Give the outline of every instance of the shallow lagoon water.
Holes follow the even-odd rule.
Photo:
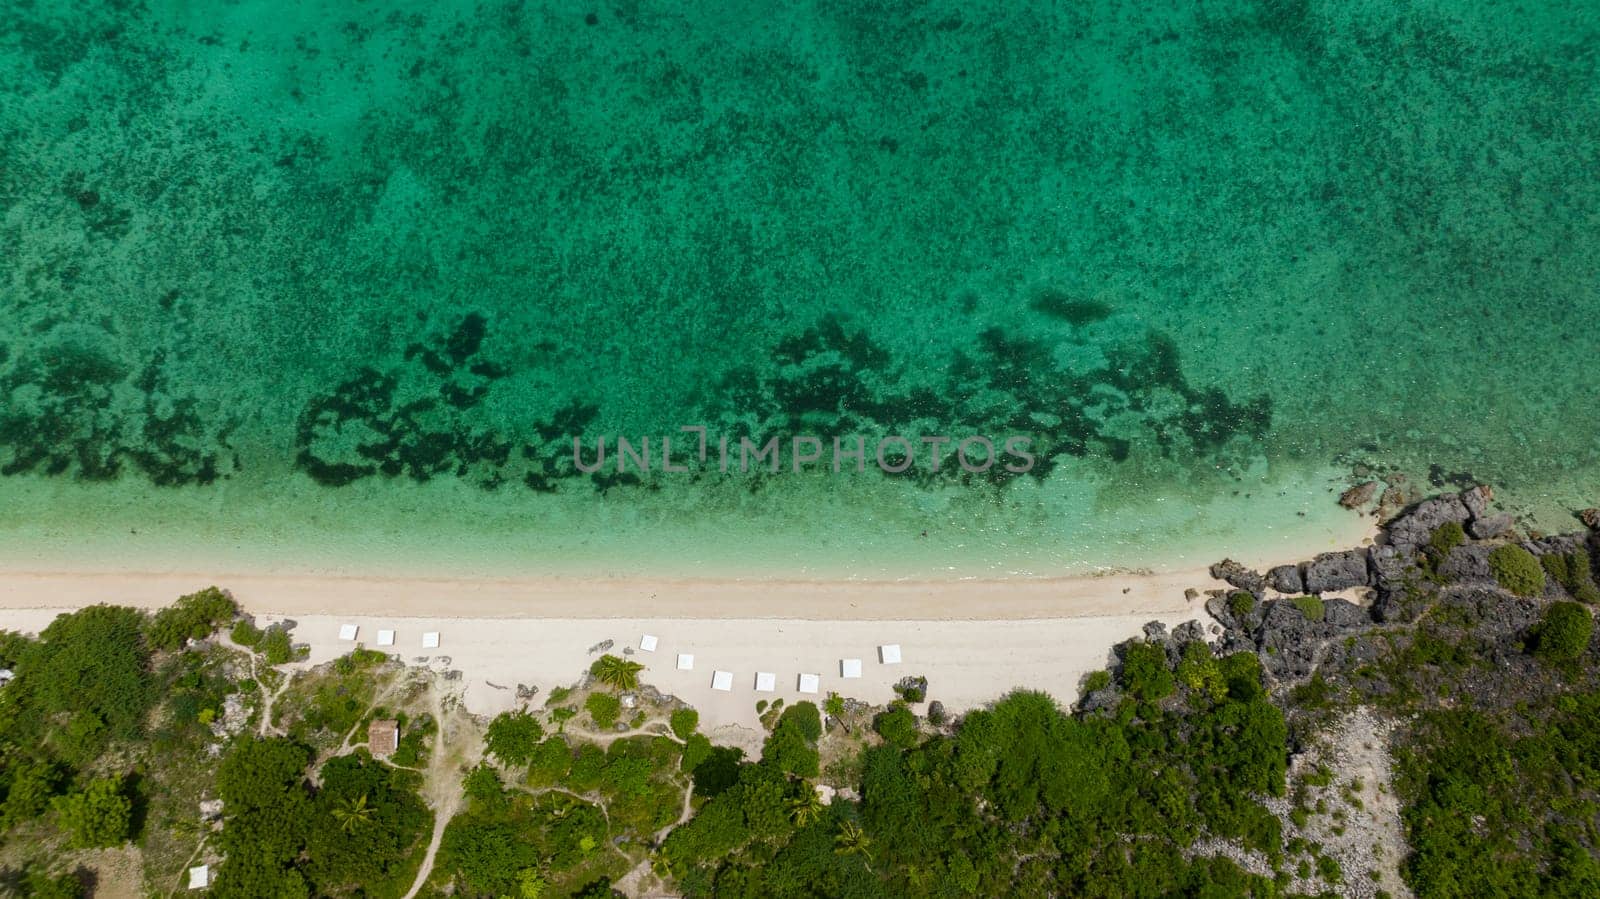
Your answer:
[[[0,45],[0,561],[15,568],[75,565],[526,573],[693,573],[890,577],[1041,574],[1199,562],[1228,548],[1308,542],[1349,529],[1330,499],[1356,466],[1407,473],[1420,484],[1497,483],[1506,506],[1551,529],[1600,493],[1600,396],[1592,373],[1600,322],[1600,18],[1591,5],[1325,4],[1273,0],[1216,4],[922,4],[4,3]],[[737,437],[1033,434],[1044,464],[1021,478],[845,475],[591,477],[570,465],[570,440],[665,435],[695,424]]]

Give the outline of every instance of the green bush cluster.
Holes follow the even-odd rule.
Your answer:
[[[1464,527],[1460,522],[1452,521],[1443,524],[1436,528],[1430,536],[1429,547],[1435,555],[1437,561],[1443,561],[1452,551],[1466,542],[1467,536]]]
[[[1228,596],[1228,609],[1236,619],[1244,619],[1254,611],[1257,601],[1254,595],[1245,591],[1235,591]]]
[[[672,732],[682,740],[686,740],[698,729],[699,717],[698,712],[692,708],[682,708],[674,710],[671,714],[669,721]]]
[[[528,764],[532,759],[536,748],[544,737],[544,729],[538,718],[528,712],[519,710],[502,713],[492,720],[486,732],[486,750],[506,764],[520,766]]]
[[[1536,654],[1551,661],[1564,662],[1575,660],[1586,650],[1593,634],[1594,626],[1593,617],[1586,607],[1575,602],[1561,601],[1552,604],[1547,610],[1536,634]]]
[[[584,704],[584,708],[589,714],[595,727],[600,730],[609,730],[617,723],[621,710],[621,703],[619,698],[613,694],[595,692],[589,695]]]
[[[1550,578],[1562,586],[1574,599],[1589,605],[1600,604],[1600,590],[1595,583],[1589,552],[1580,549],[1570,553],[1551,553],[1540,557],[1540,563]]]
[[[215,586],[181,597],[171,605],[156,612],[148,626],[149,643],[156,649],[169,651],[182,648],[189,639],[204,639],[238,614],[238,607],[232,598]]]
[[[1530,597],[1542,594],[1545,584],[1544,571],[1537,559],[1524,548],[1516,544],[1508,544],[1495,548],[1488,557],[1490,570],[1501,587],[1519,596]]]

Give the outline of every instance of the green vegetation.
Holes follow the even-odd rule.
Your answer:
[[[878,715],[874,720],[874,729],[887,743],[902,748],[910,748],[916,745],[919,736],[916,717],[904,704],[896,703],[888,710]]]
[[[257,647],[269,665],[279,665],[287,663],[293,659],[293,649],[288,630],[277,624],[266,629],[258,643]]]
[[[1491,572],[1501,587],[1519,596],[1530,597],[1543,593],[1545,582],[1544,572],[1540,564],[1530,552],[1517,544],[1507,544],[1498,547],[1491,552],[1488,559]]]
[[[1467,536],[1463,525],[1455,520],[1443,524],[1436,528],[1431,535],[1429,542],[1429,546],[1437,561],[1441,561],[1449,556],[1452,551],[1466,542]]]
[[[590,672],[600,683],[618,690],[636,690],[639,682],[639,674],[645,669],[642,663],[624,659],[614,655],[606,654],[592,664]]]
[[[1592,615],[1583,605],[1573,602],[1555,602],[1547,609],[1544,617],[1537,630],[1536,641],[1536,652],[1541,657],[1554,662],[1570,662],[1580,657],[1587,648],[1593,635],[1594,625]]]
[[[1587,605],[1600,605],[1600,588],[1595,583],[1589,552],[1580,549],[1571,553],[1552,553],[1540,557],[1541,564],[1550,578],[1560,585],[1575,599]]]
[[[1152,702],[1162,699],[1173,693],[1175,684],[1173,676],[1167,665],[1165,651],[1160,645],[1133,642],[1124,645],[1121,670],[1119,676],[1121,684],[1136,698]]]
[[[120,778],[99,778],[92,781],[80,792],[59,797],[53,802],[59,815],[59,825],[70,834],[69,844],[76,848],[110,847],[121,843],[129,837],[132,809],[130,801],[123,793],[123,784]]]
[[[603,730],[609,730],[617,723],[621,709],[621,702],[616,696],[605,693],[593,693],[586,699],[584,706],[591,718],[596,729]]]
[[[673,711],[670,717],[670,727],[673,733],[681,739],[686,741],[697,730],[699,721],[699,714],[694,708],[681,708]]]
[[[213,892],[225,896],[402,896],[417,877],[433,824],[422,795],[439,734],[482,733],[483,757],[442,756],[462,791],[421,896],[603,896],[629,871],[650,871],[643,889],[697,896],[1069,895],[1283,897],[1294,871],[1330,887],[1371,877],[1337,847],[1309,839],[1306,826],[1340,835],[1362,803],[1363,784],[1325,767],[1288,779],[1289,746],[1310,746],[1322,724],[1356,702],[1397,720],[1397,790],[1412,852],[1402,872],[1418,896],[1593,894],[1599,889],[1600,679],[1590,663],[1591,610],[1576,602],[1551,602],[1530,635],[1525,602],[1495,636],[1493,602],[1424,579],[1428,607],[1416,624],[1366,627],[1329,644],[1315,671],[1270,693],[1257,655],[1134,639],[1116,648],[1114,665],[1083,680],[1115,706],[1071,715],[1044,693],[1015,692],[944,727],[924,728],[907,701],[858,714],[830,693],[828,727],[815,703],[769,703],[760,759],[710,743],[694,709],[656,705],[649,690],[630,699],[633,725],[617,734],[626,677],[632,667],[597,660],[580,692],[552,691],[546,709],[503,713],[482,725],[421,699],[427,682],[375,651],[360,650],[306,672],[260,669],[272,633],[219,614],[215,598],[201,593],[164,619],[102,605],[59,618],[36,640],[0,633],[0,663],[19,673],[0,693],[0,838],[16,846],[7,884],[22,895],[79,895],[83,889],[59,858],[135,840],[150,871],[145,892],[169,893],[199,845],[220,862]],[[1275,873],[1262,878],[1196,849],[1201,838],[1226,840],[1262,857]],[[1587,554],[1568,553],[1536,563],[1567,591],[1591,574]],[[360,748],[373,718],[401,721],[400,747],[385,761]],[[201,626],[257,648],[253,668],[230,646],[193,638]],[[198,800],[224,800],[221,830],[194,827]],[[581,700],[592,726],[560,733]],[[1320,601],[1290,600],[1309,618],[1320,617]],[[908,678],[901,693],[925,696],[925,684]],[[1265,806],[1267,797],[1291,797],[1276,815]],[[273,721],[253,717],[270,694]],[[819,786],[844,789],[825,804]]]
[[[1325,602],[1319,596],[1307,596],[1292,597],[1290,601],[1308,621],[1319,622],[1325,620],[1326,611]]]
[[[524,711],[502,713],[491,722],[486,733],[486,750],[507,764],[521,766],[532,761],[536,747],[544,737],[544,728],[536,717]]]
[[[215,587],[210,587],[203,591],[181,597],[171,605],[158,611],[149,622],[148,635],[150,645],[159,650],[174,650],[182,648],[187,641],[204,639],[216,631],[223,624],[232,620],[239,611],[233,599]]]
[[[1256,607],[1257,601],[1254,595],[1245,591],[1235,591],[1229,595],[1228,604],[1229,611],[1238,619],[1243,619],[1252,613]]]

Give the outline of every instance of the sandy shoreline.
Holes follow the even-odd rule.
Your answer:
[[[1146,622],[1206,621],[1202,597],[1187,593],[1222,587],[1203,567],[1168,571],[1034,579],[885,581],[829,581],[533,577],[472,579],[275,574],[48,572],[0,571],[0,628],[36,632],[60,612],[100,602],[155,608],[208,585],[224,587],[261,623],[292,619],[295,641],[310,645],[312,664],[332,659],[359,645],[391,652],[408,663],[457,672],[470,711],[488,715],[515,706],[518,685],[549,689],[578,681],[596,654],[590,648],[611,639],[614,653],[637,647],[644,633],[659,637],[657,652],[633,654],[648,665],[643,681],[694,704],[708,727],[755,727],[758,699],[822,699],[831,691],[877,704],[893,699],[892,685],[906,674],[930,678],[930,695],[954,713],[992,701],[1015,687],[1042,689],[1071,702],[1083,675],[1106,666],[1112,645],[1139,633]],[[904,662],[887,666],[877,661],[879,645],[901,644]],[[799,674],[819,674],[821,692],[811,697],[797,691]],[[717,669],[734,674],[733,691],[713,691],[710,680]],[[862,659],[862,678],[841,678],[840,659]],[[776,675],[776,691],[759,693],[753,687],[758,671]],[[1313,550],[1295,558],[1239,558],[1257,568],[1314,555]],[[674,663],[679,652],[695,655],[694,669],[680,672]],[[375,646],[380,628],[396,631],[393,647]],[[342,624],[359,626],[358,642],[337,638]],[[439,648],[423,649],[421,633],[439,631]]]
[[[166,605],[179,596],[213,584],[229,590],[251,613],[272,615],[441,616],[456,618],[639,618],[848,620],[907,619],[994,620],[1141,614],[1169,610],[1186,589],[1214,584],[1205,570],[1040,579],[875,582],[599,579],[561,578],[519,579],[442,579],[276,575],[28,573],[0,572],[0,609],[73,607],[106,602],[151,609]]]

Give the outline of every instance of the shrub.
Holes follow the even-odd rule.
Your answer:
[[[486,736],[487,750],[505,763],[513,765],[524,765],[531,761],[535,748],[544,736],[543,728],[538,719],[524,711],[500,713],[489,725]]]
[[[1320,597],[1312,596],[1299,596],[1289,600],[1302,614],[1308,621],[1317,622],[1324,621],[1326,612],[1324,602]]]
[[[907,703],[917,703],[922,702],[926,699],[927,687],[928,682],[926,677],[918,676],[908,676],[900,680],[892,689]]]
[[[1228,608],[1235,618],[1243,618],[1249,615],[1254,611],[1256,604],[1256,598],[1251,593],[1243,591],[1237,591],[1229,595],[1228,602]]]
[[[173,650],[181,648],[188,639],[204,639],[238,613],[237,605],[227,594],[214,586],[198,592],[181,597],[170,606],[159,610],[151,621],[147,633],[151,645],[158,649]]]
[[[902,749],[910,749],[916,746],[919,738],[915,715],[903,705],[897,703],[889,710],[879,714],[874,720],[874,729],[888,743]]]
[[[1430,538],[1429,545],[1440,560],[1446,558],[1453,550],[1466,542],[1466,533],[1460,522],[1451,521],[1443,524],[1434,530]]]
[[[258,648],[263,654],[268,665],[280,665],[291,661],[293,654],[292,646],[288,630],[281,625],[273,625],[265,630],[258,644]]]
[[[73,848],[92,848],[115,846],[128,838],[131,821],[132,807],[127,797],[123,795],[121,779],[97,779],[90,782],[82,792],[56,798],[55,803],[63,828],[68,831]]]
[[[253,649],[257,648],[264,636],[263,631],[255,626],[251,621],[242,618],[231,628],[230,639],[236,644]]]
[[[1544,590],[1545,576],[1542,567],[1532,554],[1519,545],[1507,544],[1497,548],[1490,553],[1488,560],[1490,569],[1499,585],[1517,595],[1528,597],[1539,595]]]
[[[689,736],[696,731],[698,724],[698,712],[692,708],[681,708],[673,712],[670,717],[670,726],[673,733],[682,740],[687,740]]]
[[[1100,691],[1109,688],[1113,682],[1111,672],[1104,670],[1099,670],[1091,673],[1085,678],[1082,689],[1085,694]]]
[[[1175,688],[1173,676],[1167,666],[1165,650],[1161,646],[1142,642],[1131,642],[1126,644],[1120,674],[1123,687],[1134,696],[1144,701],[1156,701],[1172,694]]]
[[[1594,626],[1593,620],[1588,610],[1578,603],[1564,601],[1551,604],[1539,626],[1536,638],[1536,653],[1547,660],[1556,661],[1569,661],[1577,659],[1586,649],[1592,637]]]
[[[1600,604],[1600,590],[1594,581],[1589,554],[1581,549],[1569,554],[1553,553],[1540,557],[1540,561],[1547,574],[1577,600],[1586,604]]]
[[[585,702],[585,708],[589,713],[596,728],[603,730],[609,730],[615,725],[620,714],[621,706],[620,700],[614,695],[603,693],[592,693]]]
[[[824,706],[824,710],[827,715],[836,719],[841,719],[846,710],[845,702],[843,698],[835,692],[830,692]]]

